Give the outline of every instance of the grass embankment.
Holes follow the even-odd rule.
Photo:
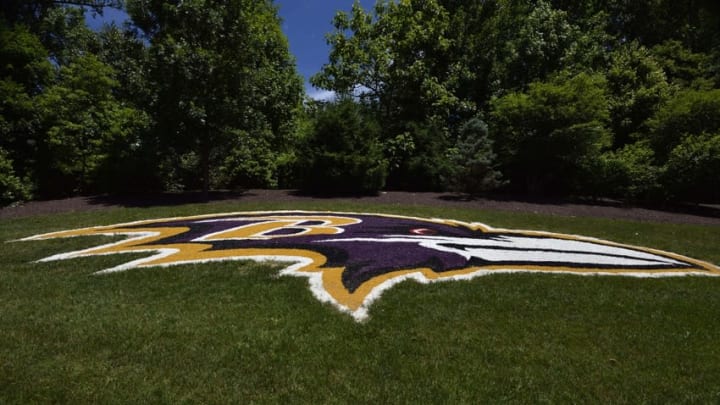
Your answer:
[[[675,252],[720,264],[720,227],[661,224],[433,208],[339,204],[329,201],[315,204],[214,204],[144,209],[125,209],[0,221],[0,403],[59,402],[72,403],[197,402],[210,403],[227,402],[487,402],[719,402],[720,391],[720,278],[691,277],[652,279],[536,274],[497,275],[466,281],[422,285],[408,281],[395,286],[370,308],[370,319],[363,324],[312,297],[305,278],[276,277],[277,266],[231,262],[132,271],[93,277],[92,273],[130,260],[127,254],[34,264],[33,260],[93,245],[108,238],[81,238],[9,243],[5,241],[51,231],[161,217],[242,210],[301,209],[390,213],[483,222],[493,226],[573,233]]]

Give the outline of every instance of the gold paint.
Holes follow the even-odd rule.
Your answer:
[[[327,216],[269,216],[267,217],[249,217],[254,221],[259,220],[263,222],[244,225],[203,237],[201,240],[206,241],[234,240],[251,239],[264,239],[285,238],[299,236],[326,235],[335,235],[343,232],[342,227],[359,223],[362,221],[354,218]],[[298,230],[300,232],[293,234],[272,235],[271,233],[286,229]],[[310,221],[315,222],[322,222],[322,225],[304,225],[302,224]]]
[[[174,219],[161,219],[125,224],[55,232],[28,238],[34,240],[82,236],[122,234],[132,236],[128,240],[76,252],[70,257],[78,257],[130,252],[171,250],[175,253],[138,263],[138,267],[149,267],[189,262],[265,257],[294,257],[310,259],[310,263],[297,270],[298,273],[321,273],[323,288],[337,303],[353,311],[361,308],[370,294],[384,283],[396,278],[416,274],[430,281],[470,275],[482,271],[536,271],[558,273],[611,273],[615,274],[632,273],[688,273],[688,268],[674,268],[658,270],[626,269],[608,269],[588,267],[565,267],[534,265],[493,265],[472,267],[439,273],[427,268],[401,269],[377,276],[363,283],[351,294],[342,283],[343,267],[321,268],[327,261],[326,257],[314,251],[297,249],[235,249],[208,251],[213,245],[202,243],[186,243],[150,245],[155,242],[187,232],[188,227],[138,228],[126,228],[130,225],[149,225]],[[271,216],[253,217],[249,219],[266,221],[235,228],[215,234],[200,240],[207,241],[253,238],[269,238],[274,236],[265,234],[282,229],[300,229],[303,235],[331,235],[344,232],[342,227],[362,222],[358,219],[337,216],[316,214],[305,216]],[[491,228],[481,224],[469,224],[458,221],[411,218],[431,223],[437,223],[506,235],[535,236],[594,243],[609,246],[635,249],[637,251],[660,255],[695,265],[695,271],[702,270],[714,275],[720,275],[720,268],[708,263],[673,253],[584,237],[536,231],[519,231]],[[233,220],[226,214],[212,214],[193,217],[177,218],[185,220],[224,217],[218,220]],[[322,225],[307,226],[301,224],[307,221],[323,221]],[[380,216],[403,218],[407,217],[376,214]],[[290,237],[294,235],[278,235],[278,237]],[[235,213],[240,216],[253,213]]]

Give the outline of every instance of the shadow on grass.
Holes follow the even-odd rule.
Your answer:
[[[295,190],[290,190],[286,192],[290,196],[303,198],[320,199],[361,199],[365,198],[370,199],[379,197],[381,193],[379,192],[359,192],[337,191],[333,190],[317,191]]]
[[[553,206],[574,205],[628,209],[637,208],[678,214],[682,214],[713,218],[720,218],[720,205],[712,204],[672,202],[650,203],[632,202],[603,198],[575,197],[533,196],[515,194],[493,194],[475,195],[456,193],[458,194],[443,194],[437,197],[441,201],[456,202],[474,202],[487,201],[499,203],[521,203]]]
[[[513,211],[529,211],[549,214],[609,217],[610,218],[650,220],[665,222],[708,224],[720,224],[720,205],[680,203],[650,204],[630,204],[615,200],[583,198],[561,198],[549,196],[538,197],[512,194],[494,194],[472,195],[448,193],[389,191],[376,194],[340,193],[312,193],[293,190],[272,190],[255,189],[232,191],[228,190],[214,191],[204,194],[200,191],[169,193],[139,193],[77,197],[57,200],[32,201],[11,207],[0,208],[0,219],[67,212],[79,212],[113,207],[142,208],[235,201],[261,204],[271,202],[310,202],[315,201],[331,204],[335,201],[357,203],[374,203],[394,205],[417,205]],[[686,218],[674,218],[681,215]]]

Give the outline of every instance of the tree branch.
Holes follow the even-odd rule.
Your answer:
[[[109,7],[118,9],[122,9],[124,5],[124,0],[52,0],[52,4],[61,5],[70,5],[90,7],[97,9],[101,9],[105,7]]]

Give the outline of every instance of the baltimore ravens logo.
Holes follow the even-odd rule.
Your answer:
[[[92,235],[127,235],[127,240],[45,258],[41,262],[110,254],[147,252],[147,257],[97,272],[103,274],[137,268],[226,260],[270,261],[288,263],[280,274],[308,277],[313,294],[322,301],[331,303],[359,320],[364,319],[371,303],[394,284],[409,279],[423,283],[446,280],[457,280],[497,273],[522,272],[545,272],[646,277],[682,275],[720,275],[720,268],[708,263],[671,253],[583,237],[542,232],[495,229],[483,224],[434,219],[423,219],[388,215],[284,211],[280,212],[243,212],[145,221],[57,232],[29,237],[22,240],[37,240]]]

